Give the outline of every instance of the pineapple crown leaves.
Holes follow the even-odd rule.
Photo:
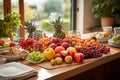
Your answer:
[[[63,23],[63,19],[62,21],[60,15],[58,18],[54,20],[52,18],[50,22],[52,24],[55,29],[61,29]]]
[[[24,24],[26,27],[24,28],[28,30],[26,31],[31,34],[36,30],[36,28],[35,24],[34,24],[30,21],[25,21]]]

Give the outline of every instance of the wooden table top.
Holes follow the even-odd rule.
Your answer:
[[[32,64],[26,61],[21,61],[22,63],[32,67],[36,69],[38,72],[38,76],[33,77],[28,79],[29,80],[63,80],[71,77],[86,71],[94,68],[101,65],[116,59],[120,58],[120,49],[118,48],[116,48],[108,46],[108,45],[107,43],[103,43],[107,46],[110,47],[110,51],[111,53],[103,55],[102,57],[96,58],[88,59],[89,61],[83,64],[80,64],[72,66],[68,66],[55,69],[53,69],[49,70],[41,67],[35,64]]]

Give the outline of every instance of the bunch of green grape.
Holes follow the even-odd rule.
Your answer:
[[[119,42],[120,40],[120,34],[118,34],[111,39],[115,42]]]
[[[34,52],[29,53],[27,57],[27,59],[35,62],[39,62],[40,60],[45,58],[43,54],[41,52],[37,52],[33,51]]]

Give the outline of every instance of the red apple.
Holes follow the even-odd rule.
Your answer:
[[[70,43],[70,39],[69,38],[65,38],[64,39],[63,38],[61,42],[63,43],[64,42]]]
[[[63,56],[67,56],[68,55],[68,51],[64,50],[59,53]]]
[[[81,46],[82,45],[79,44],[75,45],[75,48],[77,52],[80,52],[81,50]]]
[[[70,44],[66,42],[64,42],[60,45],[66,49],[70,46]]]
[[[59,53],[63,50],[65,50],[64,47],[60,46],[58,46],[55,48],[55,52],[58,53]]]
[[[90,38],[94,39],[96,42],[97,38],[94,36]]]
[[[61,46],[61,43],[59,41],[57,44],[56,42],[57,46]]]
[[[9,46],[12,47],[16,46],[16,43],[14,42],[10,42]]]
[[[56,53],[54,58],[61,57],[63,56],[59,53]]]
[[[68,54],[73,57],[74,57],[74,54],[76,53],[72,52],[68,52]]]
[[[51,48],[55,50],[55,48],[58,46],[54,43],[52,43],[48,46]]]
[[[68,47],[67,50],[70,56],[71,55],[73,58],[74,54],[78,53],[77,52],[76,49],[73,47]]]
[[[57,43],[60,42],[58,38],[52,38],[51,42],[53,43]]]
[[[76,62],[78,63],[83,62],[84,58],[84,57],[83,53],[76,53],[74,56],[75,63]]]

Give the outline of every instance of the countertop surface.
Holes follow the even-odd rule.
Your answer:
[[[34,64],[32,64],[26,61],[21,61],[22,63],[32,67],[36,69],[38,72],[38,76],[33,77],[28,79],[29,80],[63,80],[79,74],[88,70],[92,69],[96,67],[104,64],[113,60],[120,58],[120,50],[119,48],[115,48],[108,45],[107,43],[102,43],[105,45],[109,47],[110,47],[110,53],[106,54],[105,54],[101,57],[97,58],[85,59],[85,62],[80,64],[65,66],[54,69],[46,69],[41,67],[41,66]],[[51,63],[47,62],[45,63],[49,65]]]

